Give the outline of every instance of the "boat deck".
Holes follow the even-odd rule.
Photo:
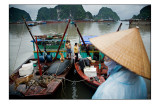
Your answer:
[[[17,90],[15,90],[15,79],[19,78],[20,76],[19,77],[19,73],[18,71],[21,66],[25,63],[27,63],[31,60],[36,60],[31,58],[32,59],[29,59],[22,64],[10,77],[9,83],[10,91],[11,92],[17,91],[21,93],[25,96],[38,96],[53,95],[57,88],[60,86],[64,79],[66,77],[70,70],[72,66],[73,60],[70,60],[70,64],[66,67],[65,68],[63,72],[59,75],[55,75],[55,74],[50,75],[44,74],[42,80],[38,72],[38,65],[35,67],[34,68],[35,73],[33,79],[32,78],[29,82],[29,86],[26,87],[26,84],[20,84],[17,88]],[[47,68],[42,70],[44,71],[45,73],[47,69],[52,65],[59,63],[64,64],[59,61],[61,60],[56,60],[56,63],[55,62],[51,62],[46,64],[45,63],[41,63],[42,68],[43,66],[47,66],[49,67],[45,67]],[[47,86],[47,88],[45,88],[35,81],[38,80],[40,82],[42,82],[46,84]],[[35,79],[37,80],[34,80]]]
[[[85,80],[85,83],[89,86],[95,90],[96,88],[97,90],[97,87],[103,83],[104,81],[105,83],[105,78],[107,78],[102,75],[106,75],[108,70],[104,64],[103,63],[101,64],[102,70],[99,70],[99,62],[91,63],[91,66],[94,66],[96,68],[97,74],[97,78],[93,77],[94,78],[90,78],[84,74],[82,70],[81,70],[78,62],[76,63],[75,64],[75,68],[80,77]]]

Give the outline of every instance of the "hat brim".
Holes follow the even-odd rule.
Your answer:
[[[100,37],[91,38],[90,41],[94,46],[104,54],[121,65],[125,67],[131,71],[146,78],[150,79],[151,77],[150,63],[148,57],[142,40],[138,29],[137,28],[133,28],[131,29],[125,30],[108,34],[99,36]]]

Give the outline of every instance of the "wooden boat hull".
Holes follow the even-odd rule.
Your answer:
[[[94,90],[96,90],[98,87],[99,86],[105,81],[104,77],[100,75],[102,74],[106,74],[107,73],[107,69],[102,71],[101,74],[98,72],[98,63],[95,63],[94,65],[97,69],[97,77],[99,80],[98,81],[94,78],[92,78],[92,79],[85,75],[80,68],[78,62],[74,64],[75,66],[75,68],[77,72],[81,79],[83,79],[85,84]]]
[[[10,97],[11,99],[13,95],[14,96],[13,94],[17,94],[13,92],[16,91],[14,92],[18,92],[23,95],[19,97],[32,97],[47,96],[54,95],[55,91],[57,90],[64,80],[64,79],[67,75],[71,69],[73,61],[71,60],[70,59],[70,64],[68,65],[64,71],[64,72],[59,75],[55,76],[55,74],[51,75],[50,76],[51,77],[50,82],[47,83],[47,88],[44,88],[39,85],[27,87],[27,89],[25,84],[20,84],[17,88],[17,90],[14,89],[15,83],[15,79],[19,77],[19,73],[18,72],[22,65],[30,61],[31,60],[35,60],[37,59],[30,58],[26,60],[21,66],[17,68],[10,77],[9,80],[10,93]],[[43,79],[44,78],[50,77],[48,75],[44,74],[46,75],[43,75]],[[53,65],[53,62],[49,63],[47,63],[50,67],[52,63]],[[41,76],[37,75],[35,76],[38,78]],[[44,64],[45,63],[41,63],[42,67]],[[61,61],[59,60],[58,60],[59,62]],[[12,95],[11,94],[12,92]]]

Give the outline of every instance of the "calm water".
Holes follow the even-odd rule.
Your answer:
[[[27,29],[24,24],[10,24],[9,27],[9,70],[10,74],[20,65],[29,57],[33,54],[31,39],[30,35]],[[90,99],[94,93],[95,92],[91,90],[81,82],[79,83],[67,82],[66,80],[65,86],[61,87],[54,98],[59,99],[63,98],[64,99]],[[88,35],[101,35],[116,31],[118,29],[120,22],[110,23],[110,25],[107,24],[109,23],[103,22],[99,23],[95,22],[91,23],[77,23],[78,27],[80,31],[83,36]],[[31,30],[34,35],[40,35],[47,34],[55,32],[59,33],[63,33],[65,29],[67,23],[57,23],[53,24],[47,24],[30,27]],[[140,32],[150,61],[151,47],[151,43],[150,39],[151,35],[151,26],[149,25],[140,25]],[[73,45],[74,47],[74,43],[79,41],[79,36],[74,26],[70,24],[67,33],[67,38],[71,40],[72,47]],[[79,78],[77,74],[74,70],[69,74],[68,79],[75,80],[79,80]],[[145,79],[147,85],[148,93],[149,98],[150,98],[151,90],[151,81],[146,79]],[[130,23],[126,22],[121,22],[123,23],[121,29],[122,30],[128,29]]]

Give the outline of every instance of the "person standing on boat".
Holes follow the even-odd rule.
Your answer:
[[[109,61],[105,60],[104,63],[108,68],[108,72],[109,76],[105,82],[100,85],[97,89],[95,93],[92,97],[92,99],[147,99],[147,89],[146,84],[143,78],[144,77],[150,79],[151,79],[151,73],[150,64],[144,45],[140,35],[139,30],[138,28],[133,28],[127,30],[116,32],[90,39],[91,43],[96,47],[109,58]]]
[[[66,46],[67,52],[67,59],[70,58],[71,58],[71,52],[72,54],[71,49],[71,44],[69,40],[67,40],[66,43],[65,48]]]
[[[78,45],[79,44],[75,43],[74,50],[75,58],[75,62],[79,61],[78,60],[78,54],[79,52]]]

